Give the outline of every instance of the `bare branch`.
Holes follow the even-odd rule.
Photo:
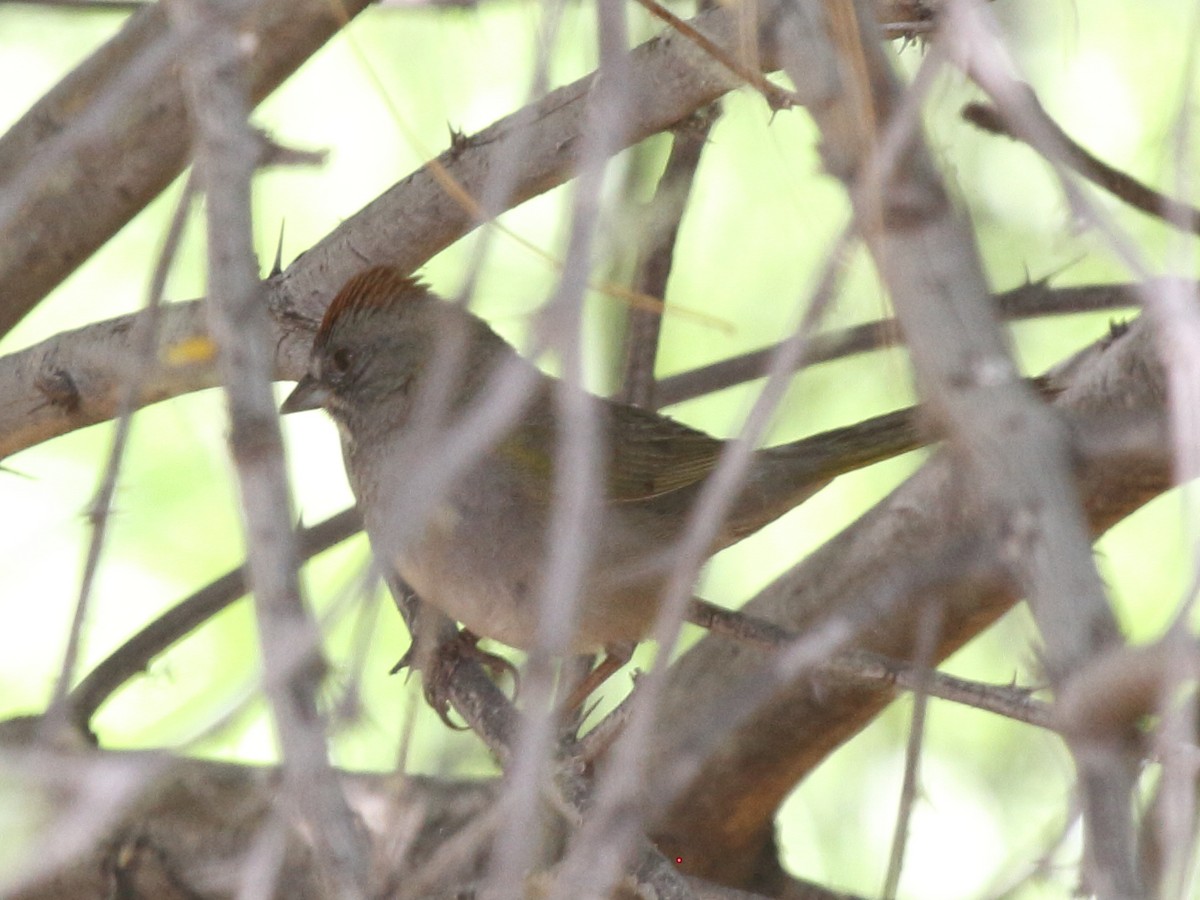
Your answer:
[[[1123,642],[1095,564],[1070,470],[1068,436],[1062,423],[1023,386],[1003,333],[987,304],[986,283],[968,220],[956,210],[920,134],[917,88],[929,82],[939,54],[929,56],[911,91],[905,92],[881,49],[867,3],[846,4],[821,0],[787,16],[779,32],[782,63],[801,95],[823,98],[809,107],[824,137],[821,148],[826,168],[847,183],[859,227],[890,293],[906,337],[919,391],[947,430],[947,440],[960,456],[963,487],[976,495],[990,519],[1002,526],[1003,552],[1020,576],[1046,647],[1046,666],[1052,683],[1059,686],[1098,654]],[[1092,867],[1101,893],[1132,897],[1141,893],[1134,859],[1130,793],[1137,772],[1116,754],[1087,753],[1073,745],[1083,785],[1089,848],[1109,848],[1103,862]],[[823,72],[802,49],[814,43],[814,23],[824,20],[825,52],[837,55],[837,65]],[[969,2],[950,3],[946,31],[962,41]]]
[[[639,257],[634,287],[638,293],[664,299],[673,262],[675,244],[704,146],[720,109],[715,104],[699,112],[673,130],[672,149],[650,205],[651,223],[645,249]],[[625,360],[620,399],[645,408],[654,408],[655,368],[662,312],[632,307],[628,313],[625,341]]]
[[[302,602],[297,572],[298,560],[280,423],[271,386],[273,366],[267,310],[261,301],[252,236],[250,186],[259,161],[259,144],[247,121],[251,106],[245,89],[243,43],[239,39],[239,10],[206,0],[180,0],[172,5],[172,15],[186,32],[197,36],[184,59],[183,80],[189,111],[196,125],[196,172],[206,195],[209,299],[206,306],[229,410],[229,444],[240,490],[248,558],[268,698],[279,737],[286,779],[301,816],[314,835],[318,866],[334,895],[348,899],[361,896],[368,877],[367,861],[353,819],[329,765],[324,723],[316,702],[323,672],[318,628]]]
[[[194,192],[190,178],[178,201],[153,273],[146,308],[137,320],[137,327],[131,337],[133,348],[126,382],[121,388],[116,430],[100,485],[88,511],[92,530],[60,675],[51,704],[51,715],[58,715],[73,682],[78,654],[91,593],[103,549],[112,502],[131,429],[136,400],[153,362],[163,292],[168,274],[177,252]],[[76,722],[78,726],[86,730],[87,722]]]
[[[0,140],[0,335],[5,334],[37,303],[169,184],[184,168],[190,135],[182,92],[175,71],[182,39],[169,31],[161,3],[132,14],[119,33],[72,72],[34,106]],[[257,104],[367,4],[367,0],[262,0],[245,6],[239,37],[256,49],[246,68],[250,101]]]
[[[145,626],[102,661],[72,690],[68,703],[72,720],[84,731],[94,714],[122,685],[147,668],[150,661],[247,593],[245,566],[222,575]],[[349,508],[319,523],[301,530],[297,537],[301,559],[308,559],[341,542],[361,529],[361,518],[356,508]]]
[[[1139,303],[1139,290],[1132,286],[1119,284],[1076,286],[1051,288],[1046,280],[1039,280],[992,296],[992,304],[999,318],[1011,321],[1040,317],[1136,307]],[[661,379],[655,387],[659,405],[668,406],[762,377],[774,348],[767,347]],[[904,340],[896,319],[884,319],[879,321],[815,335],[810,342],[810,363],[815,364],[895,346]]]
[[[801,102],[789,91],[766,79],[756,67],[752,68],[685,21],[676,16],[655,0],[634,0],[650,14],[664,22],[675,32],[694,44],[736,76],[761,94],[773,110],[789,109]]]
[[[657,824],[655,834],[699,863],[693,873],[734,884],[763,862],[763,841],[776,810],[793,786],[884,707],[886,696],[874,691],[818,689],[807,677],[783,691],[698,762],[687,787]],[[896,559],[922,553],[960,536],[975,508],[952,476],[948,460],[938,455],[878,506],[761,593],[744,610],[793,632],[806,634],[895,570]],[[662,705],[648,783],[667,778],[698,736],[721,727],[730,719],[729,684],[755,683],[765,677],[763,655],[714,636],[699,643],[675,664]],[[1132,408],[1163,412],[1163,373],[1156,361],[1150,322],[1140,320],[1071,365],[1055,406],[1101,416]],[[1110,447],[1101,457],[1088,456],[1077,481],[1092,535],[1100,535],[1122,517],[1172,486],[1170,451],[1160,432],[1137,442]],[[956,593],[949,606],[935,660],[941,660],[987,626],[1019,600],[1020,594],[1004,583],[980,582]],[[898,609],[866,634],[856,647],[894,659],[911,657],[916,607]],[[730,829],[730,809],[738,808],[737,829]]]
[[[578,168],[593,76],[588,76],[564,87],[453,146],[347,220],[270,283],[267,302],[278,324],[276,376],[295,379],[304,369],[312,327],[338,288],[367,262],[391,262],[409,272],[480,224],[480,210],[471,197],[482,196],[495,165],[520,148],[521,167],[510,193],[496,202],[505,209],[567,181]],[[115,371],[123,365],[128,317],[79,330],[89,337],[77,356],[57,349],[53,341],[0,360],[0,383],[18,388],[0,394],[0,447],[0,457],[59,433],[113,417],[115,410]],[[613,152],[676,123],[739,84],[735,78],[686,41],[669,34],[634,49],[627,63],[630,117]],[[206,332],[202,317],[189,304],[174,304],[164,314],[159,349],[163,368],[149,377],[140,405],[216,384],[211,354],[204,352]],[[738,39],[738,17],[723,10],[697,16],[693,24],[729,47]],[[28,127],[17,126],[10,133],[15,149],[6,152],[0,144],[0,174],[36,151]],[[3,286],[4,263],[0,257],[0,294],[13,303],[19,294]],[[64,82],[65,104],[73,97],[75,81]],[[99,74],[86,70],[77,80],[89,85]],[[151,40],[140,32],[129,40]],[[325,0],[310,0],[326,9]],[[60,215],[57,206],[46,215]]]
[[[51,438],[115,417],[119,406],[118,394],[131,356],[130,334],[137,316],[123,316],[60,334],[30,348],[0,358],[0,459]],[[212,350],[200,308],[195,302],[170,304],[162,309],[156,365],[148,372],[136,403],[139,407],[217,385]],[[1039,282],[999,296],[1006,306],[1010,297],[1020,316],[1126,307],[1139,289],[1129,285],[1099,285],[1050,289]],[[764,361],[772,348],[768,348],[665,379],[659,383],[659,399],[665,406],[764,375]],[[304,372],[311,333],[307,314],[301,317],[273,279],[265,284],[269,307],[274,311],[272,338],[278,347],[275,378],[296,381]],[[812,338],[813,360],[819,362],[885,345],[896,331],[886,322]],[[292,268],[303,266],[304,256]]]
[[[1028,108],[1037,114],[1046,130],[1060,143],[1064,150],[1064,160],[1078,173],[1131,206],[1176,227],[1183,228],[1200,235],[1200,209],[1167,196],[1097,158],[1070,137],[1044,109],[1031,89],[1028,89]],[[996,106],[977,102],[968,104],[962,111],[964,119],[991,133],[1022,140],[1023,130],[1011,127]]]
[[[1034,699],[1032,690],[1015,686],[984,685],[950,676],[921,665],[902,662],[864,651],[849,651],[834,657],[820,667],[822,674],[833,676],[848,683],[890,689],[898,686],[913,692],[925,692],[933,697],[959,703],[1048,729],[1058,728],[1059,724],[1048,704]],[[786,651],[789,645],[802,639],[798,634],[741,611],[729,610],[696,598],[688,616],[689,622],[721,635],[775,652]]]
[[[917,629],[914,657],[919,669],[913,696],[913,706],[905,755],[904,772],[888,865],[881,896],[889,900],[895,900],[902,872],[913,812],[919,790],[918,777],[921,754],[923,748],[931,682],[929,662],[935,651],[941,619],[940,609],[935,604],[926,604]]]

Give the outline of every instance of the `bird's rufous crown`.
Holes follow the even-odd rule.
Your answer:
[[[428,292],[425,284],[413,277],[404,275],[394,266],[381,265],[369,268],[352,276],[341,288],[328,307],[317,333],[318,342],[327,337],[334,324],[345,315],[376,310],[386,310],[406,295],[416,293],[422,296]]]

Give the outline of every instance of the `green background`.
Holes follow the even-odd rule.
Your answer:
[[[542,7],[495,1],[475,10],[369,9],[254,113],[254,121],[284,144],[331,151],[325,167],[264,172],[255,188],[257,249],[266,271],[285,221],[284,264],[448,143],[448,126],[470,133],[526,103],[545,23]],[[658,372],[670,374],[776,341],[791,327],[847,214],[841,188],[820,172],[811,122],[801,110],[772,114],[760,97],[745,89],[728,97],[705,154],[683,229],[668,299],[728,326],[676,314],[666,318]],[[1196,4],[1184,0],[1000,1],[993,5],[1020,71],[1066,131],[1105,160],[1169,191],[1180,181],[1177,118],[1185,98],[1188,47],[1196,40]],[[116,495],[109,537],[85,637],[83,668],[95,664],[150,618],[240,561],[242,550],[219,395],[204,391],[139,413]],[[1070,763],[1053,736],[979,712],[933,702],[901,895],[928,899],[993,896],[1021,878],[1065,827],[1071,788]],[[4,461],[21,476],[0,472],[0,589],[8,624],[0,633],[0,716],[39,710],[51,694],[90,532],[85,518],[111,445],[111,423],[65,436]],[[991,283],[999,291],[1045,275],[1062,285],[1129,278],[1101,236],[1074,223],[1051,173],[1026,147],[975,132],[957,113],[975,94],[958,75],[943,74],[933,90],[928,117],[929,144],[975,223]],[[328,624],[328,647],[337,664],[327,698],[339,717],[336,762],[353,769],[394,769],[404,723],[417,716],[406,765],[423,773],[486,774],[493,766],[473,737],[444,729],[402,679],[385,675],[408,641],[388,601],[363,593],[367,547],[361,537],[311,564],[304,575],[309,596]],[[95,725],[105,747],[171,746],[204,756],[265,762],[275,758],[271,729],[255,694],[256,652],[252,615],[243,601],[163,656],[101,710]],[[911,705],[903,699],[796,791],[779,820],[786,864],[805,877],[868,894],[879,891],[891,838]],[[736,606],[886,493],[920,462],[917,454],[843,479],[779,522],[711,562],[699,588],[708,599]],[[73,327],[140,307],[179,185],[174,186],[27,317],[0,346],[7,353]],[[1168,495],[1113,530],[1096,551],[1124,624],[1137,640],[1155,637],[1175,609],[1188,578],[1181,498]],[[121,24],[122,14],[6,5],[0,5],[0,122],[5,127]],[[912,401],[904,355],[893,351],[818,367],[797,378],[770,434],[770,443],[845,423]],[[519,344],[529,315],[551,293],[557,273],[545,259],[498,233],[492,237],[474,308]],[[349,502],[334,429],[319,413],[286,421],[298,509],[313,522]],[[953,673],[996,682],[1036,679],[1036,635],[1019,609],[949,663]],[[1104,333],[1111,316],[1093,315],[1015,325],[1012,331],[1022,364],[1034,373]],[[502,219],[512,230],[560,259],[568,230],[569,186],[528,203]],[[590,71],[596,60],[591,7],[571,5],[549,55],[551,83],[564,83]],[[620,362],[620,305],[597,294],[589,298],[589,365],[594,390],[611,391]],[[886,315],[889,306],[870,267],[857,251],[829,324],[846,324]],[[1103,196],[1094,195],[1160,272],[1194,246]],[[668,145],[661,136],[619,157],[611,168],[606,193],[647,200]],[[717,434],[734,434],[755,393],[751,385],[676,407],[671,414]],[[597,276],[628,271],[635,206],[618,204],[600,234]],[[203,294],[202,228],[195,216],[167,289],[177,301]],[[1012,894],[1023,898],[1068,896],[1079,841],[1073,829],[1046,872]],[[462,287],[473,235],[431,261],[423,273],[445,295]],[[630,29],[639,42],[658,28],[633,9]],[[897,46],[899,65],[911,73],[923,49]]]

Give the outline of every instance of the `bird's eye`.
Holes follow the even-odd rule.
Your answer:
[[[353,363],[353,355],[351,351],[343,347],[333,351],[329,357],[331,374],[336,377],[340,377],[346,375]]]

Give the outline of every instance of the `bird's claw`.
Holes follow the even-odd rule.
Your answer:
[[[424,696],[428,704],[448,727],[455,730],[467,730],[467,726],[454,724],[450,719],[451,699],[450,686],[453,682],[456,669],[461,662],[471,660],[485,667],[497,681],[507,674],[513,681],[513,699],[515,700],[520,688],[519,671],[513,663],[504,657],[485,651],[478,646],[479,637],[467,629],[456,631],[455,636],[438,644],[423,662],[415,649],[416,641],[392,668],[389,674],[395,674],[404,668],[421,669]]]

